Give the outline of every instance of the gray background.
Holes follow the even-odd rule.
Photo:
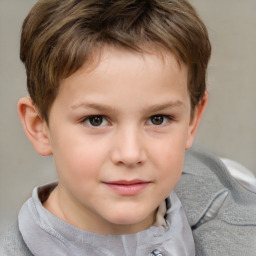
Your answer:
[[[255,14],[256,6],[256,0],[191,0],[208,27],[213,47],[213,53],[209,68],[208,83],[210,98],[206,113],[197,136],[197,143],[202,144],[221,156],[237,160],[256,173],[256,135],[255,131],[256,123],[255,113],[256,107],[256,49],[256,18]],[[16,107],[19,98],[27,95],[25,72],[23,67],[19,60],[19,39],[21,23],[36,0],[0,0],[0,113],[1,117],[0,122],[0,165],[0,222],[14,216],[24,200],[29,196],[33,187],[50,181],[56,178],[53,165],[52,159],[38,156],[25,136],[18,118]]]

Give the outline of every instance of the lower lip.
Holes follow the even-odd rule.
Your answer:
[[[127,184],[121,184],[103,183],[106,185],[112,190],[116,193],[120,195],[127,196],[133,196],[138,194],[142,192],[149,184],[150,183],[145,183]]]

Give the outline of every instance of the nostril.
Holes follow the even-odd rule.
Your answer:
[[[113,152],[112,153],[111,158],[114,163],[120,165],[125,165],[130,167],[143,165],[146,160],[146,156],[145,152],[138,150],[131,150],[125,149],[123,150],[116,150]]]

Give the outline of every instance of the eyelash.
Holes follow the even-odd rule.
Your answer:
[[[109,122],[105,116],[101,115],[92,115],[82,119],[81,123],[84,123],[90,127],[95,127],[95,128],[109,125],[110,122]],[[158,127],[163,126],[167,124],[174,119],[170,115],[158,114],[157,115],[150,116],[147,121],[146,124]],[[154,120],[156,121],[160,121],[160,123],[158,124],[154,124],[153,122],[153,118],[157,118],[160,120]],[[93,118],[97,119],[93,121],[99,121],[99,122],[98,126],[96,122],[95,126],[94,124],[92,124]]]

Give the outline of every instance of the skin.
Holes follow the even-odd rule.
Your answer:
[[[191,147],[197,128],[207,101],[207,95],[197,108],[191,120],[190,98],[187,88],[187,78],[188,70],[185,64],[177,62],[175,56],[164,51],[161,55],[152,53],[140,54],[121,49],[105,47],[101,54],[100,60],[93,69],[88,69],[86,65],[60,83],[60,89],[50,111],[48,124],[41,119],[35,107],[29,98],[24,98],[19,101],[19,113],[26,133],[38,153],[42,155],[53,155],[55,162],[59,183],[44,204],[45,208],[61,219],[80,229],[101,234],[125,234],[138,232],[147,229],[154,223],[156,211],[161,202],[168,196],[178,182],[182,172],[185,150]]]

